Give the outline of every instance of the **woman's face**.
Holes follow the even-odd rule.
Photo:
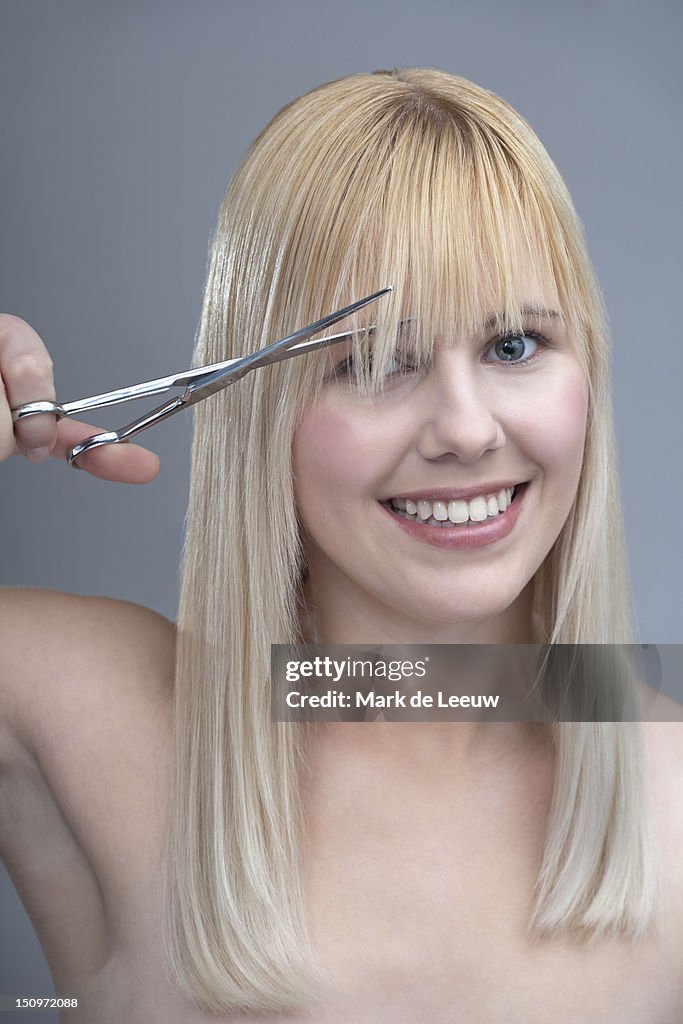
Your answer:
[[[304,413],[293,441],[296,499],[304,534],[311,592],[318,608],[332,607],[367,636],[389,636],[396,643],[447,624],[482,622],[507,610],[521,594],[555,542],[573,504],[582,465],[588,406],[588,389],[569,333],[551,313],[559,307],[549,294],[528,294],[528,307],[548,309],[547,317],[531,316],[526,335],[505,342],[483,325],[477,336],[440,339],[428,369],[415,371],[408,360],[386,367],[386,390],[365,398],[355,388],[349,348],[330,348],[330,376],[322,394]],[[525,485],[509,507],[497,514],[488,500],[505,483]],[[465,503],[459,492],[466,490],[487,500]],[[337,622],[331,629],[335,641],[345,634]]]

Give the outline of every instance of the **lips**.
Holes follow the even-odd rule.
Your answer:
[[[389,501],[379,503],[381,508],[391,523],[403,533],[414,539],[435,547],[451,550],[470,550],[490,546],[511,534],[524,508],[529,489],[529,482],[518,486],[513,500],[506,510],[482,522],[469,522],[465,524],[443,526],[430,520],[425,522],[418,519],[402,517],[392,508]]]

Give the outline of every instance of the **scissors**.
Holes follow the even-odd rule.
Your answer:
[[[392,286],[388,286],[324,317],[263,348],[245,356],[185,371],[110,392],[63,404],[50,401],[39,401],[22,405],[11,411],[13,422],[38,414],[53,413],[59,419],[92,410],[164,393],[175,387],[182,387],[184,392],[120,429],[97,434],[87,438],[69,450],[66,457],[67,463],[74,468],[81,469],[76,460],[85,453],[104,445],[123,442],[158,422],[205,399],[236,382],[254,369],[335,344],[366,332],[364,328],[355,332],[346,332],[310,341],[307,339],[392,291]]]

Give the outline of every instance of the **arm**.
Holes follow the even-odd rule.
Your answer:
[[[148,841],[144,825],[153,816],[152,799],[141,785],[157,770],[168,724],[174,662],[173,624],[150,610],[125,602],[29,589],[0,589],[0,852],[46,952],[57,987],[61,978],[88,977],[112,956],[117,934],[121,879],[135,871],[135,851]]]

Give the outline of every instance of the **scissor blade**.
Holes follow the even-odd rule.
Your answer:
[[[74,416],[93,410],[165,393],[175,385],[177,375],[170,375],[165,377],[130,386],[84,399],[63,403],[63,416]]]
[[[244,357],[240,356],[213,364],[209,364],[184,372],[168,379],[167,390],[174,386],[185,387],[190,384],[194,384],[199,387],[218,371],[228,370],[243,361]],[[358,331],[347,331],[321,338],[298,343],[283,351],[280,357],[281,362],[295,356],[337,344],[344,341],[349,341],[357,334],[363,334],[367,330],[371,332],[375,329],[371,328],[362,328]]]
[[[245,361],[245,357],[239,357],[179,372],[87,398],[64,403],[62,416],[73,416],[97,409],[166,393],[175,387],[186,388],[193,384],[197,389],[216,375],[234,368]],[[278,356],[278,360],[313,351],[351,339],[356,332],[347,331],[320,339],[301,342],[281,352]],[[201,400],[199,396],[193,399],[190,403]],[[363,333],[365,328],[356,333]]]
[[[186,387],[192,383],[200,384],[218,371],[227,370],[239,363],[245,357],[237,357],[232,359],[169,375],[84,399],[63,403],[63,416],[73,416],[97,409],[166,393],[174,387]],[[295,347],[290,355],[295,355],[311,347],[323,347],[351,337],[351,331],[316,341],[303,343]],[[289,358],[289,351],[282,357]]]
[[[391,285],[326,316],[263,348],[237,361],[226,369],[218,370],[197,382],[190,383],[183,398],[186,405],[193,405],[228,386],[252,370],[306,351],[311,351],[314,346],[297,346],[298,351],[290,351],[292,347],[375,301],[380,297],[392,291]],[[328,343],[336,343],[332,340],[323,339]],[[341,335],[337,340],[343,340]]]
[[[231,359],[180,372],[83,399],[64,403],[62,416],[73,416],[97,409],[166,393],[175,387],[184,388],[193,383],[198,388],[217,373],[229,370],[243,362],[245,357],[236,357]],[[300,343],[285,351],[278,357],[284,359],[351,339],[355,332],[343,332],[329,337]]]
[[[153,425],[206,398],[239,379],[252,369],[316,348],[335,343],[349,337],[348,331],[336,337],[324,338],[308,345],[301,344],[327,327],[369,304],[393,289],[388,287],[331,314],[246,357],[236,360],[227,367],[200,378],[200,383],[195,379],[185,387],[184,393],[120,429],[93,436],[71,449],[67,456],[68,464],[76,466],[76,459],[95,447],[127,440]],[[137,386],[149,388],[164,383],[164,391],[181,382],[179,377],[192,375],[195,371],[189,371],[173,379],[163,378]],[[108,394],[109,404],[113,401],[125,401],[119,392]]]

